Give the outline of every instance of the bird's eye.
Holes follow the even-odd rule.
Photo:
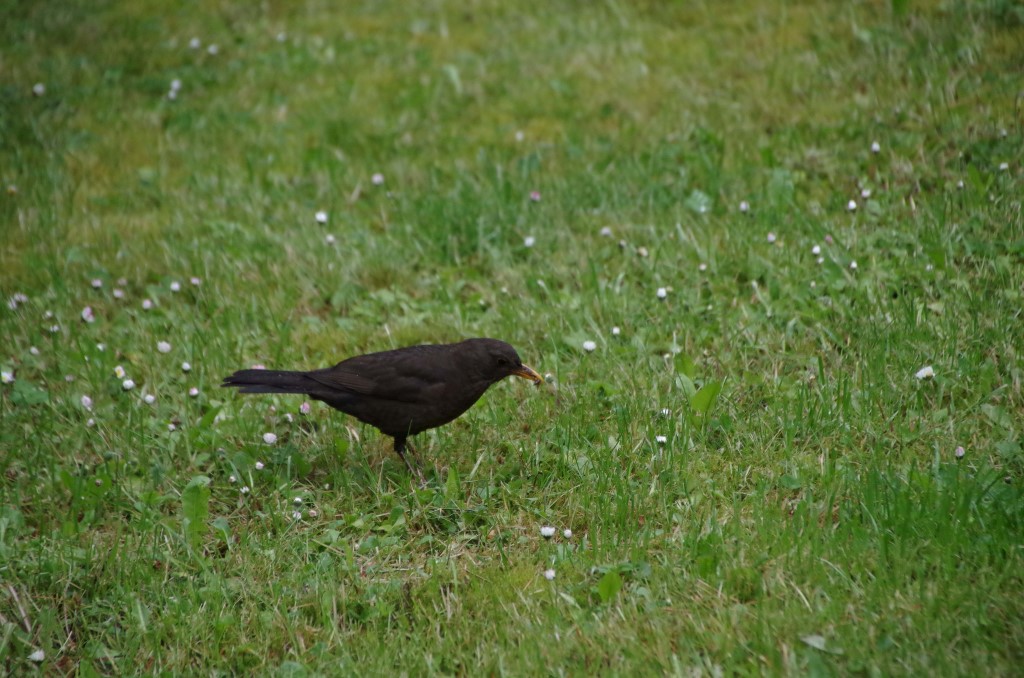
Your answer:
[[[497,359],[497,364],[500,366],[505,366],[509,365],[509,360],[503,356],[499,356]]]

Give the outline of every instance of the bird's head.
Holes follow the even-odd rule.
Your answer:
[[[471,361],[475,370],[492,383],[499,381],[509,376],[517,376],[531,381],[538,384],[543,382],[543,378],[535,370],[523,364],[517,352],[512,346],[503,341],[492,339],[468,339],[457,346],[464,347],[464,352]]]

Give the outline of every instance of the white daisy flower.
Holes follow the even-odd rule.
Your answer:
[[[160,341],[157,345],[157,350],[161,353],[165,354],[170,352],[172,348],[170,343],[165,341]]]
[[[540,529],[541,536],[547,539],[551,538],[555,533],[555,528],[551,526],[542,526]]]
[[[583,342],[582,347],[585,351],[589,352],[593,352],[597,347],[596,342],[589,340]]]
[[[125,379],[122,383],[123,390],[127,391],[132,390],[135,386],[135,382],[130,379]]]
[[[278,439],[277,435],[271,432],[266,432],[268,433],[264,433],[262,437],[265,444],[272,445],[276,443]]]
[[[931,365],[926,365],[919,370],[915,373],[915,377],[919,380],[929,379],[935,377],[935,371]]]

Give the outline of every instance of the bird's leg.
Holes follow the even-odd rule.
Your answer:
[[[409,445],[404,437],[400,438],[396,437],[394,441],[394,449],[406,465],[410,472],[415,473],[419,479],[422,486],[426,487],[426,481],[421,471],[418,467],[414,467],[404,453],[407,447],[411,453],[413,451],[411,445]]]

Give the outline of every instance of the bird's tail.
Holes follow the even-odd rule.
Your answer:
[[[238,370],[233,374],[224,378],[221,387],[237,387],[241,393],[272,393],[295,394],[309,394],[319,386],[317,382],[309,377],[306,372],[294,371],[252,369]]]

